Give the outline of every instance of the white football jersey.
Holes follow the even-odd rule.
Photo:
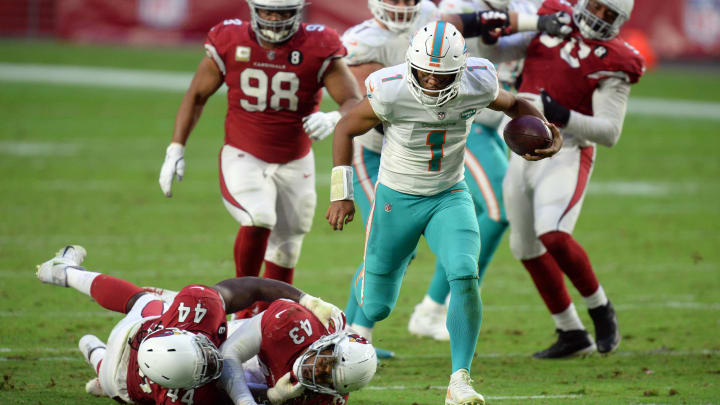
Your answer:
[[[427,0],[421,0],[420,14],[412,28],[402,33],[396,33],[383,28],[376,19],[369,19],[350,28],[342,35],[341,39],[348,53],[344,61],[350,66],[371,63],[378,63],[384,66],[392,66],[405,62],[405,55],[411,39],[415,32],[426,24],[439,18],[439,13],[435,4]],[[366,134],[355,138],[357,142],[369,149],[381,153],[383,139],[381,133],[373,129]]]
[[[366,78],[365,86],[368,90],[368,99],[377,117],[383,121],[385,142],[382,152],[378,181],[396,191],[416,195],[434,195],[447,189],[464,178],[464,151],[467,137],[475,115],[497,98],[499,87],[496,71],[492,63],[485,59],[469,57],[462,77],[458,95],[442,107],[432,108],[420,104],[411,94],[406,76],[408,67],[405,63],[376,71]]]

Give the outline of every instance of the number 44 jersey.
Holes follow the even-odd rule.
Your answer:
[[[225,143],[245,151],[269,163],[284,163],[301,158],[310,151],[311,141],[302,128],[302,118],[318,110],[322,95],[323,77],[332,60],[347,55],[336,31],[323,25],[303,23],[291,38],[274,49],[265,49],[258,42],[249,22],[238,20],[226,20],[211,29],[205,43],[206,52],[222,73],[228,89],[228,109],[225,125]]]
[[[217,348],[227,339],[227,331],[226,314],[223,302],[217,290],[201,285],[189,285],[180,290],[169,308],[162,314],[142,323],[137,333],[131,338],[127,371],[127,388],[130,398],[137,404],[199,404],[203,403],[222,404],[231,402],[224,392],[212,382],[196,388],[187,390],[181,389],[168,389],[152,382],[140,373],[137,357],[137,350],[144,337],[149,333],[158,329],[174,327],[196,333],[201,333],[207,336]]]

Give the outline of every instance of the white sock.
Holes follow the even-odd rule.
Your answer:
[[[425,295],[420,305],[424,310],[435,312],[445,312],[446,310],[444,303],[439,303],[434,300],[429,296]]]
[[[350,329],[354,330],[356,332],[367,339],[368,341],[372,342],[372,332],[373,328],[369,328],[364,326],[353,323],[353,324],[350,325]]]
[[[107,350],[106,349],[101,347],[94,350],[92,352],[90,356],[90,362],[93,368],[97,373],[98,370],[98,364],[102,361],[105,356]]]
[[[578,315],[573,303],[571,303],[568,308],[561,312],[556,314],[552,314],[552,317],[555,323],[556,328],[563,331],[576,330],[583,330],[585,329]]]
[[[600,285],[597,290],[593,293],[587,297],[583,297],[589,310],[602,306],[607,305],[608,301],[603,288]]]
[[[68,286],[73,288],[89,296],[90,296],[90,290],[93,280],[102,273],[91,272],[85,270],[81,267],[69,266],[66,269],[67,278],[67,282]]]

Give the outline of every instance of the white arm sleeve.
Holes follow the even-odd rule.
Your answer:
[[[630,84],[625,80],[615,77],[610,77],[601,81],[593,93],[592,100],[593,112],[592,116],[582,114],[576,111],[571,110],[570,118],[565,129],[575,137],[600,144],[604,146],[611,147],[616,144],[620,136],[627,107],[630,90]]]
[[[258,314],[245,322],[242,327],[229,336],[227,340],[220,346],[220,350],[223,356],[223,370],[218,385],[226,391],[235,404],[256,404],[246,382],[242,363],[248,360],[259,353],[262,340],[261,329],[262,314]]]

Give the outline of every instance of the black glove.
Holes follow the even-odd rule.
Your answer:
[[[565,127],[569,121],[570,115],[570,110],[555,100],[543,89],[541,91],[541,97],[545,116],[549,122],[561,127]]]
[[[570,25],[571,21],[571,18],[569,14],[565,12],[559,12],[552,14],[538,16],[537,30],[549,34],[549,35],[563,37],[568,35],[573,31]]]
[[[496,44],[500,36],[509,34],[512,28],[510,25],[510,19],[508,13],[504,11],[487,10],[478,13],[478,18],[482,27],[480,33],[483,42],[488,45]]]

